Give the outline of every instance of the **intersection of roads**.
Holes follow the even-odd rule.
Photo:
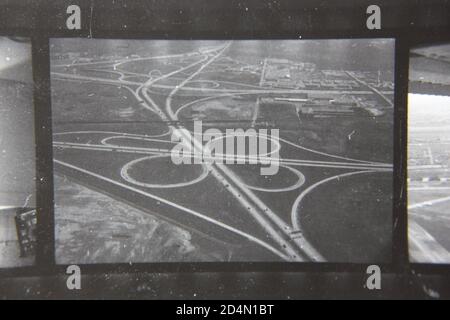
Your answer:
[[[157,166],[170,161],[170,152],[173,145],[169,137],[174,130],[181,129],[187,141],[193,141],[192,154],[203,148],[202,142],[189,130],[181,116],[181,111],[202,103],[225,97],[305,93],[309,90],[299,90],[259,87],[258,83],[254,84],[217,80],[201,79],[202,74],[213,68],[215,63],[227,54],[231,42],[222,46],[202,49],[189,53],[137,58],[52,65],[52,81],[64,82],[70,85],[74,82],[119,87],[127,90],[137,102],[157,119],[159,127],[165,127],[160,132],[142,133],[127,132],[125,125],[117,125],[117,130],[103,130],[101,126],[80,124],[78,130],[66,129],[62,126],[56,127],[53,140],[55,170],[64,174],[146,211],[210,237],[237,244],[245,242],[249,248],[261,248],[268,253],[268,259],[291,261],[323,261],[327,260],[305,236],[301,226],[302,201],[313,192],[329,182],[345,181],[348,177],[376,173],[392,173],[392,164],[348,158],[310,149],[280,136],[280,166],[289,179],[287,186],[281,181],[255,186],[245,180],[238,170],[224,163],[204,163],[192,169],[184,168],[190,172],[184,179],[177,168],[167,165],[175,174],[168,173],[171,181],[156,179],[152,180],[139,172],[153,166],[152,170],[158,170]],[[156,70],[141,73],[127,70],[129,64],[156,61],[170,63],[173,59],[187,62],[170,71]],[[195,204],[195,193],[210,193],[209,203]],[[284,201],[285,212],[277,211],[275,201]],[[97,71],[99,76],[83,75],[83,70]],[[223,197],[227,210],[221,210],[219,197]],[[190,97],[180,105],[175,99],[184,96]],[[371,93],[366,91],[355,91],[353,95]],[[101,77],[106,71],[111,77]]]

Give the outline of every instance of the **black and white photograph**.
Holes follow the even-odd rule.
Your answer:
[[[55,38],[50,40],[54,172],[56,260],[58,264],[129,263],[146,262],[343,262],[347,263],[390,262],[392,257],[394,67],[395,43],[393,39],[279,40],[194,41],[190,40],[135,40]]]
[[[211,0],[109,0],[49,1],[13,0],[0,2],[0,300],[156,300],[150,308],[170,317],[201,316],[272,315],[298,308],[297,300],[377,300],[381,299],[442,300],[450,299],[450,0],[306,1],[247,0],[243,1]]]
[[[34,128],[33,96],[31,50],[30,39],[14,37],[0,37],[0,268],[7,268],[27,266],[34,264],[35,254],[35,237],[34,232],[36,223],[35,200],[35,151]]]
[[[450,107],[450,43],[414,48],[410,52],[410,59],[408,109],[408,222],[410,261],[419,263],[450,264]]]

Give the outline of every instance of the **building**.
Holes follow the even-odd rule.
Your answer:
[[[359,116],[367,117],[371,115],[365,109],[347,105],[321,104],[303,104],[297,108],[299,117],[301,119],[309,119],[317,117],[336,117]]]

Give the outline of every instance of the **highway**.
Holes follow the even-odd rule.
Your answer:
[[[132,173],[135,169],[145,163],[170,156],[171,149],[170,134],[177,129],[184,135],[187,141],[193,141],[193,146],[187,145],[193,157],[207,148],[180,120],[180,111],[203,102],[221,98],[243,95],[309,93],[309,90],[271,89],[226,81],[214,81],[215,88],[197,88],[191,86],[203,73],[229,50],[230,42],[219,47],[182,54],[158,56],[142,58],[57,65],[52,66],[52,81],[77,81],[126,88],[141,106],[167,124],[166,132],[151,135],[133,134],[124,131],[90,130],[56,130],[54,134],[55,168],[65,173],[78,175],[110,194],[109,188],[122,189],[123,197],[133,198],[125,193],[139,195],[140,207],[147,207],[152,212],[159,210],[159,215],[165,216],[164,210],[155,208],[154,203],[162,204],[175,210],[177,214],[167,214],[168,220],[180,222],[190,216],[214,227],[244,238],[252,243],[269,251],[280,259],[286,261],[326,261],[326,259],[303,234],[300,217],[302,213],[301,201],[317,188],[331,181],[342,180],[349,176],[371,173],[392,173],[392,164],[356,159],[330,154],[307,148],[286,138],[280,137],[281,148],[296,154],[296,158],[282,157],[279,162],[281,166],[296,177],[297,181],[288,187],[273,186],[269,189],[250,185],[230,166],[216,161],[206,161],[202,166],[200,175],[190,181],[170,183],[146,183]],[[251,226],[225,221],[215,213],[192,208],[165,195],[163,190],[182,190],[187,187],[193,188],[212,179],[227,194],[247,217],[242,218],[255,224],[262,231],[257,231]],[[172,58],[197,58],[192,62],[166,73],[159,70],[146,73],[129,72],[122,68],[130,62],[160,59],[168,62]],[[81,154],[86,158],[91,154],[102,154],[109,159],[117,159],[122,154],[127,160],[111,173],[102,173],[72,155]],[[273,209],[260,192],[284,193],[296,192],[288,218]],[[117,80],[64,72],[63,68],[75,66],[99,67],[117,75]],[[333,170],[334,174],[311,179],[302,171],[304,167],[313,170]],[[181,105],[174,106],[174,99],[178,97],[181,91],[198,97]],[[215,156],[213,160],[220,158],[223,162],[230,158],[248,161],[248,156],[237,157],[225,154]],[[207,233],[205,224],[194,225],[188,227]],[[340,92],[340,94],[371,94],[371,91]],[[142,82],[126,80],[131,76],[139,76],[146,80]],[[161,83],[168,79],[177,83],[173,85]],[[161,94],[154,94],[154,89],[164,93],[165,99],[161,99]],[[333,91],[327,91],[323,94],[338,93]],[[242,88],[230,88],[231,84]],[[271,161],[270,157],[262,158],[266,161]],[[179,212],[183,212],[185,216],[181,217]]]
[[[410,246],[410,253],[412,261],[416,262],[431,263],[448,263],[450,260],[450,250],[449,243],[447,239],[449,218],[447,208],[450,201],[450,197],[446,195],[450,189],[447,183],[438,181],[433,183],[417,181],[413,182],[410,181],[408,186],[410,203],[408,206],[409,218],[408,226]]]

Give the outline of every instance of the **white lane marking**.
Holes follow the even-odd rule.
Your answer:
[[[207,164],[208,168],[216,179],[226,187],[247,210],[272,237],[276,241],[289,252],[292,258],[296,260],[300,259],[295,251],[290,244],[286,242],[258,212],[254,206],[241,196],[240,191],[230,184],[214,166]],[[191,79],[200,73],[205,68],[221,55],[229,46],[231,44],[228,44],[215,55],[207,62],[204,64],[195,72],[179,85],[176,86],[169,95],[166,100],[166,111],[172,120],[176,120],[178,119],[171,109],[171,97]],[[241,186],[232,172],[226,172],[227,168],[219,164],[216,164],[228,177],[233,180],[235,184],[239,187],[246,193],[252,193],[246,188]],[[194,148],[202,150],[203,146],[199,141],[188,132],[188,141],[192,141],[194,144]],[[146,93],[146,89],[142,91],[145,98],[148,99],[153,106],[158,109],[160,109]],[[257,197],[253,196],[252,200],[259,206],[261,206],[261,202]],[[270,214],[276,215],[269,209],[263,204],[264,210]],[[280,219],[276,216],[277,222],[278,223]],[[204,60],[207,61],[208,57]]]
[[[140,147],[129,147],[111,144],[89,144],[69,142],[64,142],[54,141],[53,145],[57,147],[78,149],[95,150],[113,152],[117,151],[134,153],[149,154],[158,154],[156,153],[164,154],[171,153],[171,149]],[[392,169],[381,167],[382,168],[373,167],[369,165],[349,164],[337,162],[331,162],[325,163],[320,161],[290,160],[281,159],[276,161],[282,165],[289,166],[314,167],[344,169],[349,169],[370,170],[382,172],[391,172]],[[229,155],[202,156],[195,153],[185,155],[191,157],[205,160],[210,163],[219,162],[224,162],[228,160],[236,160],[249,162],[250,160],[273,161],[273,159],[269,157],[265,157],[243,156],[239,155],[233,156]],[[163,141],[169,143],[169,141]]]
[[[222,93],[226,92],[238,94],[245,93],[251,94],[272,93],[279,93],[277,94],[290,93],[297,94],[301,93],[312,94],[320,92],[320,93],[335,94],[346,94],[363,95],[372,94],[372,91],[351,91],[329,90],[318,90],[296,89],[250,89],[244,90],[244,89],[210,88],[201,88],[184,86],[181,90],[186,91],[207,93],[208,92],[218,93]],[[170,85],[155,84],[153,87],[163,89],[172,89],[175,87]]]
[[[313,153],[325,156],[349,161],[358,162],[358,163],[353,163],[351,164],[354,165],[359,165],[360,162],[361,164],[371,166],[371,165],[378,166],[383,166],[387,168],[392,168],[393,166],[392,164],[388,163],[375,162],[371,161],[361,160],[344,157],[330,154],[307,148],[290,141],[286,139],[279,137],[279,141],[281,141],[296,148],[307,151]],[[263,137],[267,138],[265,139],[270,139],[271,137],[270,135],[266,134],[259,133],[258,136]],[[293,159],[291,160],[295,160],[297,159]]]
[[[183,81],[172,90],[167,97],[166,102],[166,111],[170,118],[174,119],[178,119],[172,110],[171,106],[172,96],[174,95],[182,88],[192,79],[199,74],[208,66],[212,63],[228,48],[230,44],[228,44],[215,55],[205,63],[195,72]],[[208,60],[208,57],[205,59]],[[203,87],[201,90],[203,91]]]
[[[161,134],[155,135],[146,135],[134,134],[117,132],[107,131],[75,131],[65,132],[53,133],[53,135],[59,135],[78,134],[93,134],[91,133],[98,134],[112,134],[126,136],[138,137],[151,138],[155,138],[164,136],[169,134],[172,132],[169,130],[166,132]]]
[[[182,72],[191,68],[208,60],[208,56],[204,54],[203,59],[202,59],[191,64],[185,67],[178,69],[167,74],[162,75],[161,77],[157,78],[154,80],[150,80],[143,84],[143,86],[148,87],[152,86],[157,82],[161,80],[165,79],[175,74]]]
[[[344,72],[356,81],[361,84],[368,87],[369,88],[387,102],[390,107],[394,107],[394,105],[392,101],[388,98],[381,92],[366,82],[362,80],[355,76],[352,72],[346,71]]]
[[[140,141],[157,142],[171,144],[176,144],[176,142],[171,141],[145,137],[135,137],[127,136],[129,137],[118,135],[117,136],[113,136],[105,138],[100,141],[100,143],[104,145],[118,147],[123,147],[120,145],[109,143],[108,142],[109,140],[116,139],[127,139]]]
[[[52,64],[51,67],[66,67],[90,65],[101,64],[113,64],[118,65],[129,62],[160,59],[166,59],[180,57],[190,56],[194,55],[198,55],[198,53],[196,52],[190,52],[192,53],[176,54],[171,55],[155,56],[145,57],[130,59],[121,59],[113,60],[101,61],[97,61],[82,63],[76,63],[66,64],[56,65]]]
[[[192,101],[181,106],[177,109],[174,116],[178,118],[179,113],[184,109],[198,103],[206,101],[220,98],[229,96],[233,96],[237,94],[231,93],[226,93],[228,94],[223,94],[219,95],[211,96],[206,97]]]
[[[357,174],[373,172],[371,171],[357,171],[338,175],[322,180],[312,185],[303,191],[296,199],[293,205],[291,212],[291,221],[293,226],[296,231],[301,231],[302,229],[299,223],[299,205],[306,195],[308,195],[312,190],[321,185],[325,183],[333,180],[338,179]],[[313,260],[320,261],[326,260],[320,254],[303,235],[303,232],[300,232],[302,236],[297,239],[302,243],[303,249]]]
[[[336,162],[326,161],[308,160],[304,160],[284,158],[282,160],[287,162],[308,163],[316,163],[331,164],[348,165],[357,167],[360,166],[363,168],[368,167],[372,167],[381,169],[383,168],[387,169],[392,170],[393,166],[392,164],[376,162],[372,162],[361,160],[359,160],[332,155],[303,147],[288,140],[279,137],[279,140],[300,149],[314,153],[334,158],[342,159],[351,161],[355,162]],[[263,134],[259,133],[258,136],[263,137],[267,139],[271,139],[271,135]],[[258,159],[258,156],[249,156],[250,159]],[[194,132],[190,131],[191,135]],[[277,142],[278,146],[280,144]]]
[[[190,181],[177,183],[165,184],[154,184],[142,182],[137,180],[130,176],[129,171],[134,165],[140,162],[147,160],[164,157],[168,157],[168,155],[155,155],[153,156],[149,156],[136,159],[129,162],[122,167],[121,172],[121,177],[125,180],[132,184],[147,188],[176,188],[189,186],[200,182],[206,178],[209,174],[208,170],[205,165],[201,165],[202,171],[200,175],[196,178]]]
[[[56,76],[64,78],[75,79],[100,82],[102,83],[109,84],[122,85],[126,84],[131,85],[141,85],[141,83],[139,82],[120,80],[102,78],[85,76],[73,74],[67,74],[55,72],[51,72],[52,78]]]
[[[54,142],[53,144],[59,147],[63,147],[65,146],[72,147],[76,149],[77,147],[81,149],[87,148],[94,149],[94,148],[99,150],[114,151],[119,150],[123,151],[127,150],[131,152],[131,153],[140,152],[170,152],[172,151],[168,149],[158,148],[151,148],[129,147],[124,147],[126,146],[117,147],[113,145],[107,145],[99,144],[101,145],[93,144],[85,144],[66,142]]]
[[[426,206],[432,206],[432,205],[444,202],[450,201],[450,196],[447,197],[439,198],[431,200],[418,203],[410,205],[408,205],[408,209],[412,209],[419,208]]]
[[[357,162],[371,164],[382,165],[386,165],[393,166],[390,164],[368,161],[355,159],[334,155],[333,155],[323,152],[318,151],[304,147],[285,139],[281,138],[279,138],[279,140],[284,142],[297,148],[314,153],[334,158],[339,159],[347,160]]]
[[[289,243],[285,242],[280,235],[276,232],[272,228],[256,211],[254,207],[240,196],[240,192],[226,182],[224,178],[219,173],[215,171],[214,167],[208,165],[212,172],[214,176],[228,188],[232,193],[249,211],[256,219],[271,235],[277,242],[291,254],[290,259],[298,260],[299,258],[294,250],[290,247]],[[156,103],[146,94],[146,90],[141,90],[144,86],[140,86],[136,92],[141,91],[145,99],[147,99],[158,112],[163,120],[166,120],[167,118],[161,111]],[[149,82],[144,85],[146,86],[150,86],[157,81],[182,71],[182,70],[175,71],[171,73]],[[208,60],[207,55],[205,59],[195,63],[183,69],[187,69],[204,61]],[[224,51],[229,45],[224,47],[220,53]],[[145,102],[144,106],[151,108]],[[195,74],[199,74],[198,70]],[[218,58],[218,55],[214,56]]]
[[[263,87],[264,79],[265,81],[265,76],[267,65],[267,58],[265,58],[264,61],[263,67],[261,73],[260,81],[259,83],[259,87]]]
[[[288,225],[281,219],[264,203],[250,190],[245,186],[235,174],[224,165],[217,163],[217,167],[230,179],[233,181],[236,186],[242,190],[247,197],[256,204],[259,209],[269,217],[280,229],[282,233],[290,232],[290,226]],[[173,113],[171,106],[171,100],[173,95],[179,90],[191,79],[197,75],[210,64],[227,49],[228,46],[218,53],[207,63],[185,80],[170,93],[166,101],[166,112],[173,118],[177,118],[177,115]],[[283,244],[283,240],[276,231],[271,228],[264,220],[263,216],[256,211],[255,210],[254,214],[260,222],[267,226],[269,233],[270,231],[275,240],[276,238],[288,251],[295,252],[290,246],[289,244]],[[199,143],[201,150],[204,146],[201,144],[193,137],[194,144],[196,147]],[[248,206],[249,213],[253,213],[253,206]],[[213,172],[219,177],[222,177],[220,173]],[[240,197],[238,197],[239,200],[244,200]],[[237,191],[237,195],[239,195],[239,191]]]
[[[205,65],[204,65],[199,69],[201,70],[198,70],[196,74],[199,74],[197,73],[201,72],[202,69],[206,67],[206,65],[208,65],[211,61]],[[346,158],[349,160],[356,161],[366,162],[366,163],[368,162],[364,161],[351,159]],[[299,146],[298,146],[299,147],[305,149],[307,149]],[[177,86],[175,90],[179,90],[177,88]],[[174,73],[178,72],[180,71],[177,71]],[[166,75],[166,77],[168,76],[170,75]],[[332,155],[327,155],[330,156]],[[338,156],[333,156],[336,157]],[[340,158],[342,158],[341,156]]]
[[[213,89],[216,88],[220,88],[220,85],[228,85],[233,85],[246,88],[257,89],[262,89],[259,86],[250,84],[237,82],[222,80],[213,80],[215,81],[201,79],[199,80],[194,80],[189,83],[204,82],[214,82],[218,84],[219,84],[219,86],[217,87],[213,87]],[[181,81],[185,78],[177,77],[171,77],[171,80],[180,81]],[[208,72],[203,72],[203,75],[204,74],[212,71],[206,71]],[[161,87],[163,86],[157,85],[154,86],[157,87]],[[185,87],[194,89],[196,87]],[[230,88],[227,89],[231,90],[235,90],[231,88]],[[234,89],[236,90],[240,90],[241,89]],[[143,75],[145,74],[141,74],[139,75]],[[202,88],[198,88],[196,89],[200,89]],[[164,88],[166,88],[165,85]]]
[[[272,237],[276,241],[291,254],[295,260],[299,259],[295,249],[287,242],[283,238],[265,219],[254,206],[241,196],[240,190],[264,213],[280,228],[282,234],[286,235],[284,231],[290,231],[290,226],[288,225],[280,218],[266,205],[249,189],[244,185],[241,182],[237,176],[223,164],[218,163],[214,164],[226,175],[224,177],[213,165],[207,165],[214,177],[226,187],[247,210],[266,230]],[[172,96],[193,78],[199,74],[204,69],[218,58],[231,44],[228,44],[222,49],[207,62],[200,67],[200,68],[171,91],[166,100],[166,111],[170,118],[174,120],[178,119],[171,107]],[[192,136],[190,132],[181,131],[181,134],[188,138],[187,141],[192,141],[194,149],[195,148],[203,151],[203,144],[198,141],[195,136]],[[225,177],[231,179],[234,184],[239,188],[237,189],[229,183]]]
[[[289,162],[296,162],[303,163],[301,162],[310,163],[315,163],[328,164],[332,165],[334,164],[345,165],[349,165],[357,167],[359,166],[366,167],[372,167],[379,168],[388,169],[392,170],[392,165],[382,165],[371,163],[363,163],[347,162],[327,161],[309,160],[291,159],[287,158],[283,158],[284,161]]]
[[[119,148],[109,147],[103,146],[105,147],[87,146],[76,146],[65,144],[54,144],[54,147],[61,149],[70,149],[85,150],[96,151],[125,153],[131,154],[146,155],[159,155],[170,154],[170,152],[158,149],[154,149],[152,152],[150,148],[148,151],[132,150],[124,150]]]
[[[310,186],[301,193],[296,199],[292,207],[291,214],[291,220],[292,224],[296,230],[301,230],[301,228],[298,221],[299,210],[298,209],[300,203],[305,197],[307,195],[313,190],[317,187],[327,182],[338,179],[358,174],[374,172],[370,170],[366,170],[368,171],[362,171],[350,172],[334,176],[321,180]]]
[[[408,187],[408,190],[411,191],[421,191],[438,190],[450,190],[450,187]]]
[[[103,79],[99,78],[76,78],[76,77],[76,75],[71,75],[75,77],[69,78],[54,78],[52,73],[52,80],[67,81],[78,81],[99,82],[102,84],[106,85],[119,86],[126,89],[132,93],[139,103],[143,100],[137,95],[138,94],[126,85],[126,84],[130,85],[131,84],[138,85],[142,84],[123,80],[123,79],[119,78],[119,80],[111,82],[112,81],[104,81]],[[151,111],[156,113],[156,111],[152,109],[148,106],[147,109]]]
[[[391,172],[394,170],[387,168],[379,168],[368,166],[361,166],[343,165],[339,165],[339,163],[336,163],[336,165],[318,164],[313,163],[315,162],[296,163],[280,161],[282,163],[293,166],[300,166],[317,167],[328,168],[347,169],[366,170],[370,170],[375,172]]]
[[[287,256],[283,253],[278,250],[267,243],[257,238],[238,229],[232,227],[222,222],[209,217],[202,214],[193,210],[152,194],[133,187],[108,178],[87,170],[81,168],[67,163],[59,160],[54,159],[54,163],[55,162],[63,166],[79,171],[83,173],[108,182],[110,183],[132,191],[147,197],[161,202],[186,212],[192,215],[219,226],[227,230],[237,234],[246,238],[251,241],[256,243],[272,252],[285,260],[291,260],[291,258]]]
[[[158,114],[162,120],[167,121],[169,120],[165,114],[161,110],[158,106],[150,97],[146,92],[146,88],[153,86],[157,82],[161,80],[165,79],[175,74],[182,72],[191,68],[203,62],[208,60],[208,56],[204,54],[204,58],[189,65],[185,67],[176,70],[167,74],[165,74],[155,79],[150,79],[144,83],[139,85],[135,92],[135,97],[140,101],[144,101],[143,106],[148,109]],[[145,99],[150,102],[152,106],[148,105],[149,104],[138,96],[141,92]],[[170,130],[172,130],[175,128],[173,126],[169,126]]]
[[[241,179],[241,183],[251,189],[264,192],[285,192],[294,190],[300,188],[305,182],[305,178],[302,172],[298,171],[298,170],[285,165],[280,165],[280,167],[283,167],[287,169],[296,175],[298,179],[297,180],[293,185],[287,187],[281,188],[275,188],[271,189],[267,188],[252,186],[246,183]]]
[[[251,90],[235,89],[207,88],[185,87],[180,90],[204,93],[210,92],[219,93],[250,94],[260,94],[275,93],[279,94],[296,93],[294,94],[303,93],[312,94],[317,92],[317,90],[287,89],[255,89]],[[95,81],[107,84],[128,85],[133,85],[159,88],[162,89],[176,89],[176,86],[156,84],[153,83],[162,79],[149,80],[148,83],[143,84],[140,82],[124,80],[118,80],[94,77],[82,76],[81,75],[52,72],[52,77],[57,76],[63,79],[54,78],[58,80],[62,80],[65,78],[89,81]],[[326,93],[333,94],[343,94],[364,95],[371,94],[371,91],[340,91],[336,90],[334,91],[330,90]],[[183,69],[188,69],[206,60],[201,60]],[[169,75],[164,76],[160,78],[166,78],[172,74],[183,72],[180,70],[175,70]]]
[[[299,258],[295,252],[288,243],[284,241],[280,235],[271,228],[269,224],[259,215],[250,203],[240,197],[240,193],[234,187],[230,185],[231,186],[227,186],[232,193],[242,202],[244,203],[244,206],[248,208],[251,214],[254,210],[257,216],[253,215],[262,226],[268,227],[267,231],[271,234],[274,239],[283,246],[286,250],[291,252],[290,259],[298,260]],[[144,89],[142,92],[144,96],[155,108],[155,109],[159,109],[157,105],[153,101],[146,93]],[[212,169],[212,172],[220,181],[224,179],[219,173]],[[180,70],[170,73],[173,74],[180,72]],[[224,47],[224,49],[220,52],[223,52],[229,45]],[[170,76],[170,74],[162,77],[159,79]],[[161,114],[163,119],[165,119],[164,115]],[[203,64],[201,71],[205,66]],[[228,184],[224,180],[223,183]],[[197,75],[199,72],[197,70]],[[150,82],[154,83],[155,81]],[[214,56],[217,57],[218,55]]]
[[[450,263],[450,252],[440,244],[436,239],[417,223],[410,220],[408,223],[408,237],[410,245],[409,253],[413,261],[424,263]]]
[[[15,209],[19,208],[16,206],[0,206],[0,210],[4,210]]]

